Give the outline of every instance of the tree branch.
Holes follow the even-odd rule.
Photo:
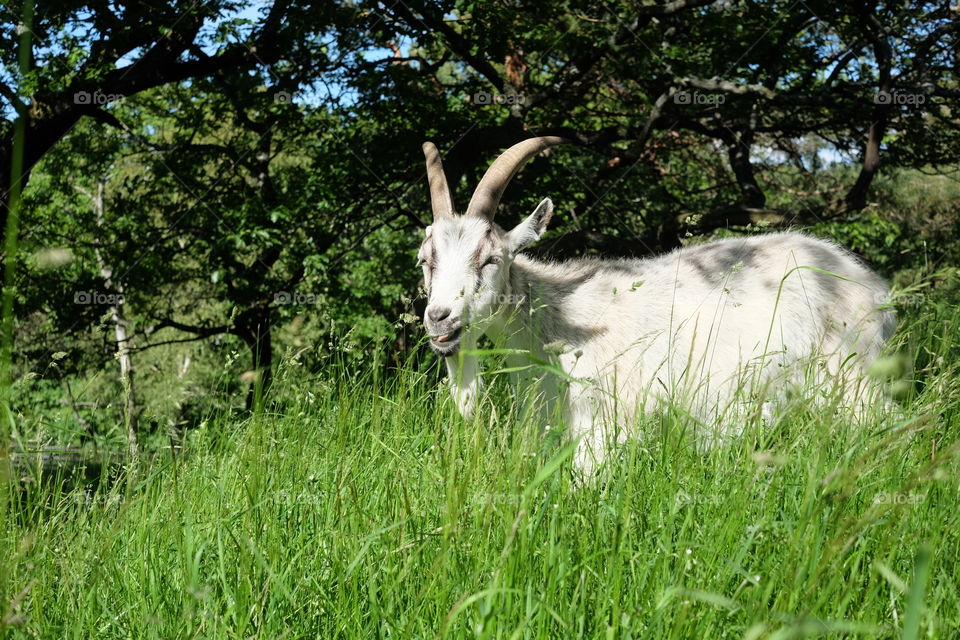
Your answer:
[[[416,16],[408,7],[409,1],[394,0],[390,2],[382,2],[383,6],[397,16],[412,28],[422,28],[442,35],[451,50],[467,63],[499,91],[504,91],[504,80],[496,69],[483,57],[472,53],[472,46],[465,38],[445,21],[443,15],[427,7],[424,3],[418,3],[417,7],[420,17]]]
[[[168,318],[163,318],[157,324],[147,328],[141,333],[144,335],[150,335],[164,328],[173,328],[184,332],[196,334],[200,338],[229,333],[234,329],[232,325],[209,326],[205,327],[181,323]]]
[[[156,347],[174,344],[178,344],[196,342],[209,338],[211,336],[196,336],[189,338],[167,340],[149,343],[141,346],[133,347],[129,349],[132,352],[141,352]]]
[[[0,82],[0,93],[12,106],[20,117],[26,117],[29,109],[27,105],[21,101],[19,97],[9,86],[2,82]]]

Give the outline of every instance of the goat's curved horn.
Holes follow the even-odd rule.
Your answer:
[[[426,160],[426,167],[434,220],[453,216],[454,211],[452,195],[449,188],[437,147],[431,142],[425,142],[422,147]]]
[[[470,201],[466,212],[466,216],[481,216],[492,220],[505,188],[524,163],[535,155],[551,146],[569,142],[565,138],[551,136],[527,139],[514,145],[501,154],[490,166],[477,186]]]

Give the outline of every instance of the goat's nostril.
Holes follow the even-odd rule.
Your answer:
[[[447,307],[432,307],[427,310],[427,314],[430,320],[434,322],[439,322],[447,318],[451,314],[451,309]]]

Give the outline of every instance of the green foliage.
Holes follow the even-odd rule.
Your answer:
[[[946,266],[955,266],[960,255],[960,185],[946,176],[915,170],[899,170],[883,176],[876,182],[872,199],[876,203],[855,219],[816,224],[813,228],[816,233],[832,238],[862,256],[889,276],[902,271],[916,278],[928,275]]]

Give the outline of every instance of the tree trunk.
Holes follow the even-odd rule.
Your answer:
[[[247,396],[246,405],[248,410],[259,410],[262,406],[263,400],[268,392],[272,382],[272,344],[271,337],[270,310],[266,307],[255,307],[244,312],[237,318],[236,327],[236,333],[246,344],[251,354],[252,374],[252,383]]]
[[[874,15],[868,13],[865,17],[867,35],[873,40],[873,47],[878,69],[878,85],[866,141],[864,145],[861,169],[855,182],[842,201],[842,206],[848,209],[863,209],[867,204],[867,197],[870,186],[880,166],[880,149],[892,108],[892,100],[881,100],[880,96],[889,97],[892,89],[891,68],[891,50],[883,26]]]
[[[131,341],[128,331],[128,323],[123,312],[124,288],[123,283],[112,279],[112,267],[108,265],[101,249],[104,240],[102,234],[96,239],[95,254],[99,269],[105,284],[114,296],[108,310],[114,327],[117,349],[116,355],[120,369],[120,380],[124,395],[124,415],[128,444],[128,449],[131,456],[137,453],[138,409],[136,402],[134,379],[134,369],[131,354]],[[96,193],[91,195],[78,186],[77,189],[92,198],[94,207],[97,227],[102,232],[104,221],[104,202],[105,180],[101,179],[98,183]]]
[[[742,196],[742,202],[746,207],[762,209],[766,204],[766,198],[755,177],[754,168],[751,161],[750,154],[754,136],[753,131],[753,123],[749,122],[740,131],[731,133],[727,142],[729,160]]]

